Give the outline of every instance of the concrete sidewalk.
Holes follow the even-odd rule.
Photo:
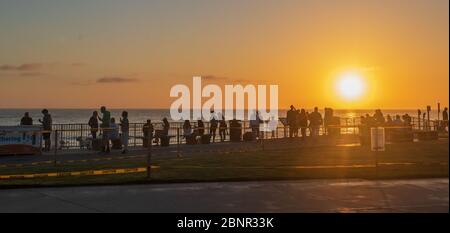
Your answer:
[[[336,141],[326,137],[322,137],[315,140],[311,139],[303,141],[299,138],[267,139],[262,142],[224,142],[201,145],[171,145],[168,147],[153,146],[152,152],[154,156],[172,158],[170,157],[175,157],[179,154],[183,155],[187,155],[199,153],[209,153],[214,154],[234,152],[253,151],[258,151],[264,149],[269,150],[285,149],[303,147],[314,147],[333,146],[339,143],[349,143],[353,144],[357,140],[348,139]],[[129,153],[123,155],[120,150],[114,150],[109,154],[102,154],[96,151],[91,151],[84,149],[60,150],[56,155],[53,151],[45,153],[41,155],[29,155],[7,156],[0,156],[0,168],[9,164],[25,164],[36,163],[46,161],[52,161],[55,159],[60,162],[76,160],[85,160],[109,157],[114,158],[141,155],[147,155],[147,149],[142,147],[130,148]],[[93,163],[96,161],[89,161]]]
[[[0,212],[349,212],[449,212],[449,179],[444,179],[386,180],[379,181],[353,180],[325,180],[291,181],[241,182],[168,184],[158,185],[105,186],[93,187],[49,188],[30,189],[0,190]]]

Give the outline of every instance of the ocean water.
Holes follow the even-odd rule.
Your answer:
[[[49,109],[54,124],[79,123],[87,123],[93,111],[98,109]],[[0,109],[0,126],[14,125],[18,125],[22,116],[23,116],[24,112],[28,112],[33,119],[33,124],[39,124],[38,119],[42,119],[41,109]],[[144,122],[148,119],[150,119],[154,122],[159,122],[162,118],[167,117],[170,121],[170,113],[169,109],[125,109],[129,113],[129,121],[135,123]],[[334,115],[344,118],[353,118],[362,116],[366,114],[373,114],[375,110],[347,109],[334,109]],[[407,113],[413,117],[417,117],[417,110],[393,109],[386,109],[381,111],[386,115],[389,114],[393,116],[397,114],[403,115]],[[109,109],[111,116],[116,118],[118,120],[123,109]],[[430,119],[437,119],[437,110],[430,112]],[[279,110],[279,117],[286,117],[286,110]],[[313,109],[307,109],[310,113]],[[320,110],[323,115],[323,109],[320,109]]]

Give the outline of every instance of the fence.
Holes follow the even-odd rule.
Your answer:
[[[84,140],[91,137],[91,128],[86,124],[54,124],[51,137],[52,141],[52,145],[57,145],[59,149],[71,149],[80,148],[80,140]],[[340,124],[336,125],[321,126],[319,130],[319,135],[331,134],[332,129],[335,134],[344,135],[359,135],[361,122],[359,118],[340,118]],[[143,131],[144,123],[129,123],[129,147],[138,147],[143,145],[144,136]],[[169,144],[173,144],[184,143],[183,130],[183,122],[171,122],[168,134],[170,138]],[[269,132],[265,131],[261,131],[261,137],[266,138],[285,138],[290,136],[290,127],[284,125],[279,121],[275,130]],[[438,130],[439,125],[437,121],[429,121],[417,118],[412,118],[411,126],[413,130],[417,131],[422,130]],[[252,131],[249,121],[242,121],[240,129],[242,134]],[[157,123],[152,123],[155,130],[163,130],[162,122],[155,122]],[[230,141],[230,126],[227,122],[227,133],[224,141]],[[210,122],[204,122],[205,133],[209,133],[210,127]],[[220,142],[221,140],[217,128],[215,140],[212,142]],[[198,128],[197,122],[191,122],[192,129]],[[307,136],[310,136],[310,130],[306,130]],[[101,130],[97,133],[102,134]],[[57,139],[57,143],[55,143],[55,139]],[[57,137],[54,136],[58,133]]]

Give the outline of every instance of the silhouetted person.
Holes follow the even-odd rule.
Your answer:
[[[311,135],[314,137],[319,135],[320,126],[322,125],[323,121],[322,116],[319,112],[317,107],[315,107],[313,112],[309,115],[310,125]]]
[[[301,109],[301,110],[298,116],[298,126],[299,126],[302,138],[302,140],[305,140],[306,136],[306,130],[308,126],[308,117],[306,113],[305,109]]]
[[[183,124],[183,136],[186,138],[191,137],[193,133],[191,124],[189,120],[185,120]]]
[[[294,132],[296,128],[296,111],[294,106],[292,105],[291,104],[290,109],[287,113],[287,115],[286,119],[289,126],[289,136],[291,139],[294,135]]]
[[[405,126],[411,126],[412,120],[412,118],[408,115],[410,114],[406,114],[402,116],[404,123]]]
[[[51,137],[50,139],[52,128],[52,119],[47,109],[42,109],[43,119],[39,119],[39,122],[42,123],[43,128],[44,132],[42,134],[44,141],[44,151],[50,151],[51,145]]]
[[[197,119],[197,135],[199,136],[203,136],[205,131],[205,127],[203,122],[200,118],[198,121]]]
[[[366,114],[365,117],[365,123],[366,125],[369,129],[375,125],[376,123],[373,117],[368,114]]]
[[[163,132],[162,132],[164,136],[168,136],[169,134],[170,124],[168,120],[166,120],[168,119],[164,117],[163,120]]]
[[[88,124],[90,127],[91,134],[93,139],[96,139],[97,134],[99,126],[98,119],[98,112],[96,111],[95,110],[89,120]]]
[[[149,118],[145,124],[144,124],[142,129],[144,138],[143,141],[143,146],[146,147],[148,146],[149,140],[151,140],[152,137],[153,139],[153,134],[154,128],[152,124],[150,119]]]
[[[393,122],[394,126],[403,126],[403,121],[401,119],[400,115],[396,115],[395,118],[395,120]]]
[[[218,126],[219,123],[217,119],[216,120],[217,116],[214,113],[214,111],[211,111],[211,116],[212,114],[211,118],[212,117],[210,121],[210,128],[209,132],[212,137],[212,142],[215,142],[216,133]]]
[[[393,125],[393,121],[392,117],[388,114],[386,118],[386,125],[388,126],[392,126]]]
[[[219,123],[219,135],[222,142],[225,141],[226,137],[226,135],[227,127],[228,127],[224,116],[222,116],[222,118]]]
[[[111,116],[109,111],[107,111],[105,106],[102,106],[100,109],[101,114],[102,112],[102,117],[99,116],[98,118],[101,122],[100,126],[102,130],[102,152],[110,153],[109,136],[111,119]]]
[[[112,119],[111,117],[110,124],[109,128],[110,126],[109,139],[111,140],[111,144],[112,143],[113,143],[112,141],[114,140],[120,139],[119,138],[119,128],[116,123],[115,120],[114,116]]]
[[[191,123],[189,120],[185,120],[183,124],[183,135],[186,141],[186,144],[192,145],[197,143],[196,138],[196,133],[198,132],[197,130],[193,130],[192,127]]]
[[[25,112],[23,117],[22,117],[20,121],[20,125],[25,126],[29,125],[33,125],[33,121],[31,117],[30,117],[28,112]]]
[[[255,111],[251,117],[250,121],[250,125],[252,132],[254,138],[260,138],[260,123],[262,123],[262,121],[259,115],[259,112],[257,111]]]
[[[123,154],[127,153],[128,151],[129,133],[129,126],[128,113],[127,111],[123,111],[122,113],[122,117],[120,120],[121,138],[121,142],[123,146],[122,153]]]
[[[448,109],[449,108],[445,107],[443,112],[442,115],[443,119],[442,117],[442,127],[445,132],[446,128],[447,127],[448,127],[449,120]]]
[[[375,114],[373,116],[374,123],[377,125],[383,125],[385,123],[385,119],[383,115],[383,114],[380,109],[376,109],[378,110],[375,110]]]

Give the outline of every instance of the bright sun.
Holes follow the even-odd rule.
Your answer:
[[[349,100],[353,100],[359,97],[363,94],[365,87],[362,77],[357,73],[350,72],[344,74],[340,76],[338,81],[337,84],[337,90],[340,96],[341,96]]]

